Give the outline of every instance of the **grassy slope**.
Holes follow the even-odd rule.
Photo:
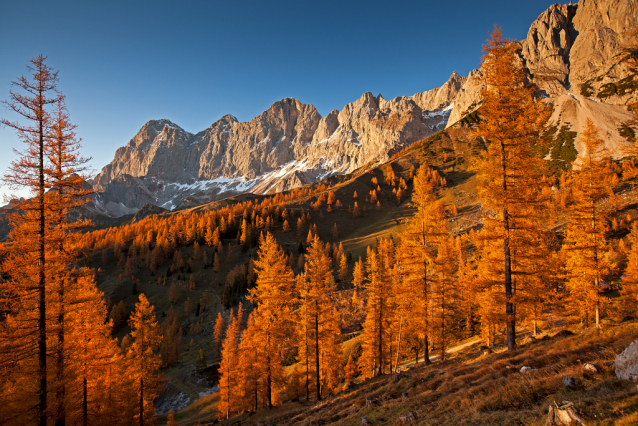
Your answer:
[[[404,371],[405,377],[397,381],[391,376],[383,376],[357,383],[350,392],[335,395],[318,405],[302,402],[290,402],[274,408],[246,414],[220,423],[224,425],[264,425],[269,423],[296,425],[360,425],[363,415],[373,424],[397,424],[400,414],[410,412],[416,416],[419,425],[543,425],[550,404],[566,400],[574,402],[587,425],[632,425],[638,423],[638,393],[633,383],[616,379],[613,366],[608,365],[629,343],[638,337],[637,322],[606,326],[600,333],[591,329],[566,337],[556,336],[556,330],[529,343],[512,352],[505,352],[503,347],[492,354],[481,356],[475,346],[458,352],[445,361],[434,363],[430,366],[419,365]],[[216,395],[209,395],[178,414],[178,424],[183,425],[212,422],[215,417]],[[603,368],[603,373],[599,375],[584,372],[582,366],[586,362],[595,362]],[[569,389],[562,385],[562,376],[570,376],[576,379],[577,387]],[[372,407],[364,406],[366,398],[376,398],[380,404]],[[534,373],[521,374],[520,369],[523,365],[538,369]]]

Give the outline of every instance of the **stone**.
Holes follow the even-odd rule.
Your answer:
[[[583,370],[586,372],[597,374],[603,373],[601,367],[596,364],[592,363],[585,363],[583,366]]]
[[[363,416],[362,419],[362,425],[365,426],[369,426],[370,424],[367,418],[368,417]]]
[[[624,380],[638,381],[638,340],[635,340],[622,352],[615,357],[615,371],[618,378]]]
[[[562,378],[562,382],[563,386],[570,388],[571,387],[575,387],[577,383],[576,384],[576,380],[573,377],[565,376]]]
[[[555,403],[549,407],[548,416],[545,424],[546,426],[555,425],[569,425],[573,422],[579,423],[584,426],[585,424],[572,402],[567,401],[563,401],[560,406]]]
[[[412,423],[416,422],[416,420],[415,415],[411,412],[407,412],[409,413],[404,413],[400,414],[399,419],[401,423],[401,424]]]
[[[526,366],[524,366],[520,369],[520,373],[523,374],[531,373],[537,371],[537,369],[535,368],[530,367]]]

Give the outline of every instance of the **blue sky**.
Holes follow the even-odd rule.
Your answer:
[[[191,132],[201,131],[228,112],[242,121],[249,120],[286,96],[315,105],[322,116],[359,98],[366,90],[389,98],[424,91],[443,84],[454,70],[464,76],[479,64],[482,44],[495,23],[500,25],[508,38],[525,39],[530,23],[552,3],[548,0],[440,1],[241,1],[196,0],[166,1],[36,1],[4,1],[0,20],[0,100],[8,99],[11,81],[26,73],[26,62],[40,53],[48,55],[48,65],[59,70],[59,88],[67,97],[67,106],[83,140],[84,154],[93,157],[91,164],[97,171],[111,161],[117,148],[126,144],[149,119],[167,118]],[[20,145],[11,130],[0,127],[0,169],[3,173],[13,157],[11,149]],[[15,119],[2,105],[0,117]]]

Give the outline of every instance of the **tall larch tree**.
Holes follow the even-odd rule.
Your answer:
[[[238,350],[239,382],[239,392],[241,399],[243,411],[257,410],[259,406],[259,397],[263,392],[263,383],[261,375],[260,367],[262,363],[260,359],[263,354],[261,347],[261,342],[258,340],[259,334],[256,328],[256,321],[255,320],[257,313],[253,312],[248,318],[246,330],[242,334],[241,340]]]
[[[262,370],[264,377],[265,399],[267,407],[271,408],[273,404],[273,387],[281,387],[281,368],[281,348],[290,343],[293,327],[291,320],[292,302],[295,298],[294,289],[294,275],[287,262],[285,253],[278,245],[272,234],[268,233],[261,241],[258,253],[258,258],[255,262],[255,268],[257,273],[256,286],[250,290],[248,298],[254,303],[259,314],[256,326],[262,342],[264,352]]]
[[[429,169],[426,165],[422,165],[414,178],[414,185],[412,200],[417,210],[402,236],[404,243],[401,255],[403,268],[406,270],[403,279],[411,289],[412,294],[416,295],[412,315],[414,321],[418,321],[420,325],[424,351],[424,363],[429,364],[429,335],[431,328],[429,322],[430,312],[429,312],[431,285],[430,281],[432,264],[436,256],[436,245],[441,238],[446,235],[446,230],[441,227],[445,220],[445,213],[442,201],[437,198],[436,188],[439,174]]]
[[[57,316],[56,370],[57,392],[56,426],[65,426],[65,356],[64,351],[67,328],[65,317],[67,310],[77,302],[67,296],[68,288],[76,281],[69,278],[71,274],[77,275],[79,271],[73,271],[73,264],[79,256],[78,234],[73,231],[89,225],[88,221],[69,221],[71,211],[88,203],[88,196],[95,191],[86,189],[87,171],[87,160],[79,153],[80,143],[75,134],[76,125],[71,124],[63,95],[58,95],[57,103],[51,119],[52,124],[45,148],[50,165],[48,178],[52,189],[46,195],[52,237],[50,241],[52,257],[50,263],[54,264],[50,278],[51,286],[57,294],[55,305]]]
[[[391,327],[394,304],[392,288],[395,251],[394,244],[389,240],[384,239],[379,242],[378,253],[368,248],[366,269],[368,273],[365,285],[367,295],[366,312],[362,336],[362,353],[358,362],[360,370],[365,377],[375,376],[388,371],[391,366]]]
[[[58,79],[57,72],[45,64],[46,56],[40,55],[30,61],[28,68],[32,79],[22,76],[11,85],[20,91],[10,90],[10,101],[4,103],[9,109],[26,121],[25,125],[19,122],[2,119],[2,124],[15,130],[20,139],[26,147],[11,164],[2,181],[12,189],[27,189],[30,193],[31,197],[15,206],[20,213],[10,216],[12,229],[21,231],[12,233],[11,242],[20,239],[29,241],[26,245],[18,244],[13,248],[14,256],[24,256],[24,272],[20,278],[19,286],[27,290],[20,295],[33,301],[20,300],[21,308],[36,310],[37,316],[30,318],[28,323],[34,322],[37,330],[35,342],[26,341],[27,345],[36,344],[36,350],[22,348],[36,355],[38,362],[37,373],[33,376],[37,383],[38,402],[33,405],[37,412],[37,423],[41,426],[46,426],[48,406],[48,390],[47,363],[48,358],[47,331],[48,316],[47,301],[47,245],[50,232],[47,223],[47,210],[45,193],[50,187],[47,177],[49,169],[46,160],[46,147],[52,122],[48,107],[57,101],[55,94]],[[11,290],[7,289],[2,296],[10,298]],[[25,327],[32,327],[23,321],[19,323]]]
[[[299,345],[301,360],[305,364],[307,369],[312,365],[311,371],[306,371],[307,381],[314,375],[315,401],[322,400],[322,384],[338,379],[338,368],[340,364],[340,353],[338,343],[338,338],[340,333],[339,322],[334,301],[330,296],[336,287],[332,270],[332,260],[326,253],[326,247],[315,234],[308,251],[302,279],[297,280],[302,316],[301,321],[302,339]],[[306,383],[307,390],[310,383]]]
[[[570,208],[572,213],[571,221],[566,232],[566,240],[563,247],[565,254],[565,264],[568,276],[567,286],[569,291],[568,305],[574,314],[580,317],[586,327],[589,325],[590,317],[593,311],[596,327],[600,326],[600,311],[604,301],[599,295],[600,284],[610,267],[607,257],[608,245],[605,236],[607,229],[608,206],[601,202],[609,197],[609,174],[606,165],[609,154],[604,148],[603,143],[591,119],[587,119],[586,125],[580,135],[580,140],[585,150],[578,156],[579,169],[574,171],[572,186],[573,203]]]
[[[500,29],[496,26],[490,39],[485,43],[482,64],[484,87],[482,91],[483,102],[479,112],[481,120],[473,136],[482,138],[487,145],[487,152],[476,164],[481,184],[480,196],[485,212],[483,233],[490,256],[483,256],[482,262],[490,262],[489,275],[481,277],[486,287],[495,285],[502,286],[504,297],[501,317],[506,325],[508,350],[516,348],[515,275],[521,271],[517,262],[527,251],[530,239],[527,231],[538,225],[534,216],[537,184],[540,180],[538,165],[540,161],[534,153],[534,145],[539,143],[541,132],[549,116],[550,110],[546,103],[535,97],[536,89],[529,82],[517,52],[518,44],[504,38]]]

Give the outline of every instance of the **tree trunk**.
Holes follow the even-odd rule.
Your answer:
[[[316,401],[321,401],[320,378],[320,371],[319,348],[319,335],[318,314],[319,316],[318,307],[318,300],[315,300],[315,352],[316,360],[315,364],[316,370]]]
[[[39,323],[38,321],[39,335],[38,347],[39,349],[39,373],[40,377],[39,392],[39,403],[38,410],[40,426],[46,426],[47,420],[47,351],[46,308],[45,267],[46,263],[45,250],[45,210],[44,201],[45,191],[44,168],[44,131],[42,117],[39,121],[39,192],[38,196],[39,210],[39,271],[38,275],[39,283],[38,287],[39,297]],[[42,102],[43,91],[41,87],[39,95],[39,101]],[[42,103],[39,108],[43,109]]]
[[[428,338],[427,334],[425,334],[424,339],[424,362],[426,365],[430,365],[432,363],[430,359],[429,358],[429,345]]]
[[[65,333],[64,324],[65,311],[64,290],[65,282],[63,277],[59,293],[60,305],[60,312],[58,316],[58,324],[59,328],[58,333],[57,366],[57,378],[58,382],[57,401],[57,416],[55,426],[65,426],[65,383],[64,370],[65,366],[64,361],[64,337]]]
[[[400,350],[401,338],[402,329],[403,315],[401,315],[400,320],[400,325],[398,338],[396,356],[394,371],[396,374],[398,367],[399,354]]]
[[[140,426],[144,426],[144,386],[143,377],[140,377],[140,397],[139,404],[140,422]]]
[[[503,209],[504,253],[504,269],[505,277],[504,281],[506,298],[506,312],[507,338],[508,350],[513,350],[516,348],[515,333],[515,321],[514,306],[512,302],[512,281],[511,260],[509,234],[510,232],[508,210],[504,203]],[[506,174],[505,148],[503,142],[501,142],[501,160],[502,182],[502,187],[505,194],[508,192]]]
[[[83,379],[83,426],[88,426],[88,396],[87,383],[87,379],[85,376]]]

